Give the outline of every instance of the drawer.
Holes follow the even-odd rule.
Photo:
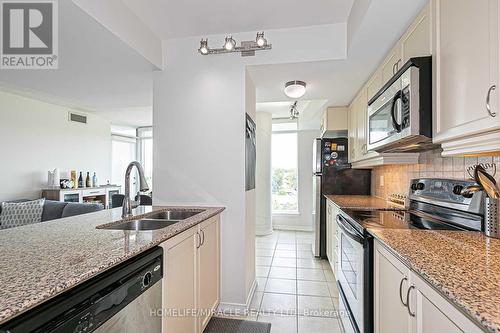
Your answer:
[[[104,189],[89,189],[87,190],[82,190],[82,196],[84,197],[93,196],[104,195],[106,194],[106,190]]]

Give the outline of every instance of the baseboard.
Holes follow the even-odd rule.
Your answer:
[[[309,227],[301,226],[283,225],[281,225],[273,224],[273,229],[276,230],[296,231],[311,232],[313,231],[313,229]]]
[[[255,278],[252,285],[252,286],[246,300],[246,304],[240,303],[220,302],[217,311],[222,314],[229,315],[241,315],[239,316],[247,315],[252,300],[257,287],[257,282]]]

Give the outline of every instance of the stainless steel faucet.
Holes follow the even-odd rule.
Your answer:
[[[126,170],[125,177],[125,190],[123,203],[122,208],[122,218],[128,217],[132,215],[132,209],[130,195],[130,175],[134,165],[137,169],[139,174],[139,179],[140,185],[139,187],[140,191],[148,191],[149,187],[145,178],[144,171],[142,165],[136,161],[132,161],[128,166]]]

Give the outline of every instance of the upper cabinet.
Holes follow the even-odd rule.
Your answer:
[[[400,44],[401,63],[403,64],[407,62],[410,58],[414,57],[427,56],[432,55],[432,31],[431,8],[430,4],[425,6],[425,7],[406,32],[401,39]]]
[[[499,6],[497,0],[433,0],[434,24],[434,65],[435,125],[434,142],[442,144],[444,155],[454,155],[473,154],[500,151],[500,130],[499,93],[498,89],[499,77]]]
[[[401,49],[401,43],[398,43],[391,51],[384,62],[381,69],[381,73],[382,85],[389,81],[394,75],[402,66]]]
[[[348,107],[328,107],[323,114],[320,127],[321,135],[327,138],[329,134],[336,134],[342,131],[346,131],[348,127]]]

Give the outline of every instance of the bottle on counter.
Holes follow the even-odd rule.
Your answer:
[[[84,186],[84,184],[82,172],[80,172],[78,180],[78,188],[83,188]]]
[[[91,181],[90,174],[91,173],[87,172],[85,184],[86,187],[88,188],[92,187]]]
[[[92,179],[92,187],[98,187],[98,180],[96,174],[96,172],[94,172]]]

